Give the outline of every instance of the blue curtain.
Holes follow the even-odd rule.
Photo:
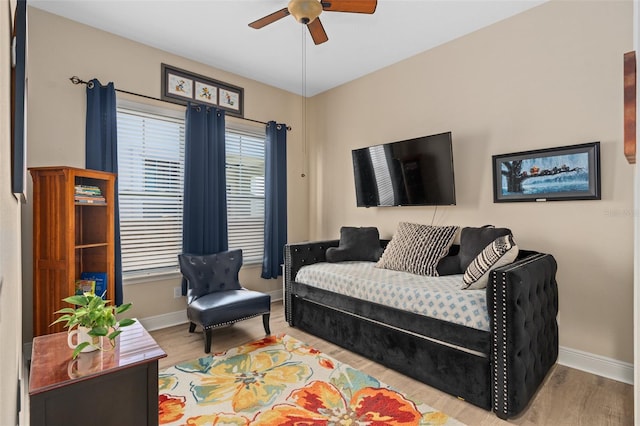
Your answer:
[[[284,260],[284,246],[287,240],[287,187],[286,138],[287,126],[271,121],[267,124],[266,135],[265,186],[265,219],[264,242],[264,253],[261,277],[266,279],[275,278],[282,274],[281,266]]]
[[[225,115],[223,110],[197,105],[188,105],[186,114],[184,198],[183,219],[183,253],[208,254],[217,253],[228,249],[227,211],[226,190]],[[183,294],[186,294],[186,282],[184,279],[182,285]]]
[[[87,95],[86,128],[86,145],[85,168],[90,169],[118,173],[117,156],[117,130],[116,97],[113,82],[103,86],[96,78],[88,83],[86,91]],[[115,305],[121,305],[123,301],[122,279],[121,245],[120,234],[118,184],[116,178],[115,195],[115,222],[114,226],[115,230],[115,295],[107,297],[113,298]]]

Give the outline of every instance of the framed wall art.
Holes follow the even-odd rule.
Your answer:
[[[14,14],[13,33],[11,39],[11,48],[12,52],[11,63],[11,135],[11,185],[14,196],[22,202],[26,202],[27,185],[26,180],[26,167],[27,95],[28,88],[27,69],[27,0],[17,0]]]
[[[494,202],[541,201],[582,200],[596,200],[601,199],[600,161],[600,141],[583,144],[498,155],[492,156]]]
[[[184,99],[189,100],[193,100],[193,80],[177,73],[168,72],[166,76],[167,80],[166,89],[166,94],[181,100]]]
[[[215,106],[225,110],[230,115],[239,117],[243,117],[244,88],[239,87],[203,76],[165,64],[161,64],[161,99],[174,103],[185,105],[189,102]]]
[[[213,85],[204,83],[200,81],[195,81],[195,88],[194,97],[196,102],[203,102],[207,104],[218,105],[218,87]]]

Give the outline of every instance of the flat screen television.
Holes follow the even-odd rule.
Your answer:
[[[451,131],[412,139],[352,150],[357,207],[394,206],[456,205]]]

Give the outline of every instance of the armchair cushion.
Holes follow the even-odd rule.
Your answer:
[[[238,277],[239,271],[242,265],[242,251],[238,249],[213,254],[205,255],[183,254],[179,255],[179,262],[181,271],[183,275],[188,281],[188,303],[192,303],[195,300],[205,295],[216,292],[230,290],[238,290],[242,289]]]
[[[205,328],[233,323],[243,319],[270,312],[270,305],[271,297],[267,294],[245,289],[214,292],[200,297],[188,305],[187,310],[187,316],[191,322],[200,324]]]

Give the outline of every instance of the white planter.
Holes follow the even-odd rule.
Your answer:
[[[78,326],[78,327],[72,330],[68,334],[68,345],[71,349],[75,349],[79,345],[84,342],[88,342],[90,344],[81,350],[82,353],[91,352],[102,348],[102,339],[99,337],[94,337],[89,335],[88,333],[90,329],[82,326]],[[74,336],[77,336],[75,344],[74,341]]]

